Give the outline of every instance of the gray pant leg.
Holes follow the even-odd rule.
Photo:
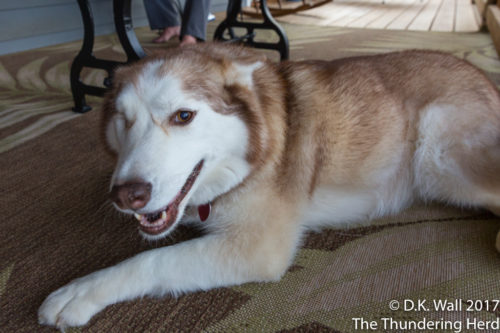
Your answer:
[[[210,5],[210,0],[187,0],[185,5],[184,12],[182,19],[181,36],[190,35],[195,37],[200,40],[206,40],[206,28],[207,24]]]
[[[146,11],[148,18],[149,24],[152,30],[163,29],[168,27],[177,26],[181,26],[180,18],[179,5],[177,1],[173,0],[143,0]]]

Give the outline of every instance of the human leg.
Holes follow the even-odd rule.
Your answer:
[[[181,31],[182,41],[181,45],[184,44],[191,44],[196,42],[196,40],[206,40],[206,31],[207,21],[210,5],[210,0],[199,0],[195,1],[191,0],[187,0],[182,18],[182,24]]]

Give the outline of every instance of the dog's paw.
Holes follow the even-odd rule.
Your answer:
[[[38,315],[39,323],[43,325],[51,325],[63,330],[67,327],[77,326],[81,326],[87,323],[93,315],[103,308],[93,299],[92,286],[91,280],[85,277],[74,281],[50,294],[39,308]]]

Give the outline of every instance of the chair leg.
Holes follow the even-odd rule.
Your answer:
[[[73,109],[76,112],[83,113],[92,109],[86,103],[85,96],[85,92],[80,79],[80,74],[87,59],[91,59],[92,55],[95,34],[94,30],[93,15],[89,2],[86,0],[78,0],[79,5],[84,27],[84,37],[82,47],[79,53],[72,63],[70,77],[71,89],[75,106]]]
[[[147,56],[137,38],[133,28],[131,13],[131,0],[114,0],[113,5],[115,28],[121,44],[127,56],[127,62],[135,61]]]
[[[81,58],[77,57],[73,62],[71,67],[70,78],[71,89],[74,103],[75,106],[71,109],[75,112],[80,113],[84,113],[89,111],[93,108],[87,105],[85,97],[85,91],[83,87],[82,88],[82,83],[80,79],[80,74],[83,68]]]
[[[214,35],[214,40],[218,40],[228,42],[240,42],[252,47],[279,51],[281,60],[289,59],[289,46],[288,39],[285,32],[272,16],[267,5],[266,0],[260,0],[260,6],[264,21],[263,23],[247,22],[238,21],[237,17],[241,10],[241,0],[230,0],[228,4],[226,18],[217,28]],[[279,42],[275,43],[255,42],[254,40],[256,28],[262,30],[262,29],[273,30],[278,34]],[[231,34],[231,28],[235,27],[246,28],[247,34],[240,37],[236,37]],[[229,39],[224,38],[224,32],[228,29],[231,36],[232,37]]]

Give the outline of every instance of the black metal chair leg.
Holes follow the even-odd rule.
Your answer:
[[[115,28],[121,44],[125,51],[127,56],[127,62],[136,61],[146,56],[146,55],[142,47],[138,41],[135,33],[133,27],[131,13],[131,0],[114,0],[113,3],[114,16]]]
[[[128,61],[124,63],[115,61],[100,59],[96,58],[93,54],[93,50],[95,34],[93,17],[91,7],[88,0],[78,0],[84,27],[84,38],[81,50],[73,62],[71,68],[70,80],[72,93],[75,104],[73,111],[83,113],[92,109],[86,103],[85,98],[85,94],[100,96],[104,95],[107,89],[111,86],[113,71],[116,66],[138,60],[146,55],[138,41],[133,28],[131,16],[131,0],[113,0],[113,7],[115,26],[120,42],[126,53]],[[88,85],[82,82],[80,77],[81,71],[85,67],[100,69],[105,70],[108,74],[103,83],[103,87]]]
[[[91,7],[87,0],[78,0],[78,3],[82,17],[84,28],[84,37],[82,47],[79,53],[72,63],[70,77],[71,89],[75,105],[73,111],[81,113],[87,112],[92,109],[86,104],[85,95],[81,87],[82,83],[80,78],[80,74],[84,66],[85,61],[91,57],[93,48],[95,32],[94,31],[93,17]]]
[[[74,61],[71,67],[70,77],[71,87],[72,94],[75,106],[71,109],[75,112],[80,113],[84,113],[90,111],[91,107],[87,105],[85,97],[85,93],[82,87],[82,83],[80,79],[80,74],[82,70],[82,66],[79,65],[81,61],[77,57]]]
[[[218,25],[214,34],[214,40],[227,41],[224,37],[224,32],[229,29],[236,20],[237,16],[241,10],[241,1],[236,1],[230,0],[227,9],[226,14],[226,18]],[[231,30],[231,37],[233,40],[233,34]]]
[[[281,27],[273,17],[269,10],[269,8],[267,5],[267,0],[260,0],[261,4],[261,10],[263,14],[264,18],[264,24],[269,27],[277,33],[279,37],[279,41],[276,45],[276,51],[280,52],[281,60],[285,60],[289,58],[289,42],[286,34],[282,27]]]
[[[279,24],[275,21],[270,12],[266,0],[260,0],[260,5],[264,21],[263,23],[246,22],[238,21],[237,17],[241,10],[241,1],[237,0],[230,0],[228,5],[226,18],[217,28],[214,35],[214,40],[217,40],[227,42],[241,42],[252,47],[279,51],[281,60],[285,60],[289,58],[289,43],[286,34]],[[254,42],[255,33],[254,29],[266,29],[275,31],[279,38],[279,42],[277,43]],[[234,37],[231,28],[238,27],[246,29],[246,34],[238,37]],[[224,34],[227,29],[231,38],[225,38]]]

